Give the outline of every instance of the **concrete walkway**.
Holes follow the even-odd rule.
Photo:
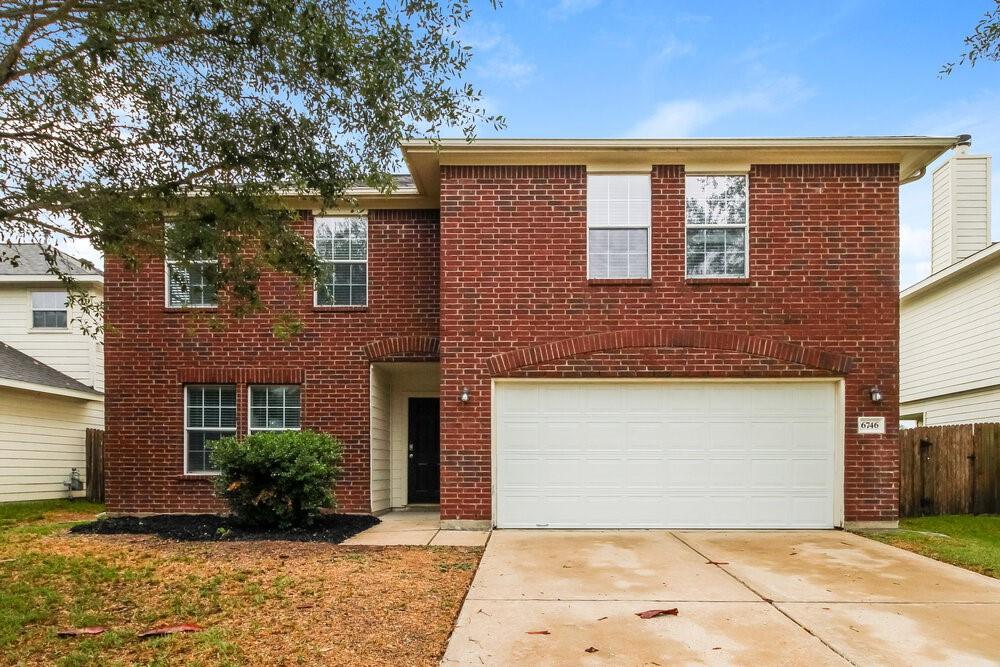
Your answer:
[[[489,531],[439,530],[440,520],[438,511],[408,510],[390,512],[381,516],[379,524],[346,540],[342,544],[350,546],[364,545],[375,546],[419,545],[440,546],[484,546],[489,536]]]
[[[443,659],[443,665],[602,665],[765,664],[842,665],[923,664],[996,665],[1000,660],[1000,581],[841,531],[494,531]],[[640,611],[677,608],[677,615],[643,620],[635,615]]]

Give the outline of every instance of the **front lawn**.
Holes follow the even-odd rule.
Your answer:
[[[1000,579],[1000,515],[949,515],[902,519],[898,530],[888,531],[863,531],[864,536]]]
[[[102,507],[77,501],[47,501],[40,503],[0,504],[0,665],[279,665],[437,664],[482,551],[472,548],[384,547],[346,547],[322,543],[284,542],[176,542],[148,536],[71,535],[66,530],[76,522],[91,519]],[[149,628],[190,622],[204,627],[202,632],[142,640],[136,634]],[[104,625],[109,632],[90,638],[57,638],[57,630]]]

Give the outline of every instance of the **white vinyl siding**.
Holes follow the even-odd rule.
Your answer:
[[[588,174],[587,194],[588,254],[588,279],[640,279],[650,277],[651,184],[649,174]]]
[[[185,472],[189,474],[211,473],[217,471],[211,462],[212,442],[222,438],[236,435],[236,387],[232,385],[187,385],[185,389]]]
[[[982,261],[980,265],[912,297],[904,298],[900,305],[900,366],[901,402],[909,403],[951,394],[1000,386],[1000,346],[997,335],[1000,330],[1000,253]]]
[[[370,379],[370,418],[371,474],[371,508],[374,513],[390,508],[391,461],[390,442],[390,415],[389,411],[390,393],[389,375],[383,370],[372,365]]]
[[[742,278],[748,275],[748,177],[744,175],[697,175],[685,177],[686,263],[686,275],[690,278]]]
[[[32,328],[37,329],[66,329],[68,325],[67,292],[63,290],[47,291],[36,290],[31,292]]]
[[[316,286],[315,304],[319,306],[344,306],[365,307],[368,302],[368,231],[367,218],[360,216],[316,217],[314,231],[314,237],[316,252],[321,264],[321,274]]]
[[[296,385],[251,385],[249,389],[248,410],[249,423],[248,428],[249,433],[272,431],[299,430],[301,426],[301,418],[300,387]]]
[[[0,283],[0,340],[18,350],[96,390],[104,391],[102,336],[92,337],[81,330],[79,320],[85,320],[89,326],[93,326],[92,319],[74,307],[70,307],[67,316],[68,324],[66,328],[40,329],[33,327],[32,291],[55,291],[50,288]],[[84,285],[90,295],[100,300],[102,293],[100,285]]]
[[[82,480],[86,478],[85,432],[87,428],[103,428],[103,402],[82,400],[4,388],[0,388],[0,502],[36,500],[69,497],[64,482],[68,481],[72,468],[76,467]]]
[[[935,273],[987,247],[990,243],[991,194],[990,190],[991,156],[962,154],[952,156],[934,172],[932,180],[932,239],[931,272]]]
[[[840,522],[837,509],[842,411],[835,382],[751,381],[697,381],[629,382],[605,381],[497,381],[494,398],[496,433],[496,524],[502,528],[830,528]]]
[[[1000,385],[988,389],[966,392],[901,404],[900,409],[903,415],[922,415],[922,426],[933,426],[966,423],[981,423],[985,422],[1000,423]]]

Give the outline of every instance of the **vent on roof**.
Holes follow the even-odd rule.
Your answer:
[[[990,213],[991,159],[990,155],[971,155],[967,153],[968,145],[958,145],[954,154],[934,172],[932,182],[932,245],[931,254],[932,272],[936,273],[990,245]]]

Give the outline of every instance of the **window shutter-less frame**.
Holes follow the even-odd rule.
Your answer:
[[[650,274],[651,179],[649,174],[588,174],[587,199],[588,223],[588,279],[613,279],[648,278]]]

